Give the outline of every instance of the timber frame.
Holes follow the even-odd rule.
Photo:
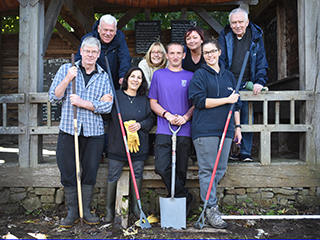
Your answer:
[[[299,44],[299,90],[293,91],[270,91],[257,96],[247,93],[241,93],[242,100],[254,101],[263,103],[263,118],[261,124],[250,124],[243,127],[243,131],[260,132],[260,162],[246,163],[229,163],[226,176],[220,183],[220,187],[320,187],[320,127],[317,123],[320,118],[320,93],[320,63],[319,30],[314,27],[320,25],[320,17],[317,12],[320,7],[320,2],[316,0],[297,0],[298,17],[297,21]],[[0,94],[0,102],[2,106],[2,126],[0,126],[0,134],[14,134],[19,135],[19,163],[0,165],[0,174],[3,178],[0,182],[0,187],[61,187],[59,171],[56,165],[42,163],[42,139],[44,134],[58,134],[58,126],[52,126],[50,115],[51,105],[48,99],[47,93],[42,93],[43,59],[54,28],[72,45],[78,46],[83,35],[90,30],[93,20],[94,7],[103,10],[100,0],[91,1],[97,5],[85,6],[85,0],[78,1],[66,0],[44,1],[36,0],[19,0],[20,4],[19,61],[19,89],[17,94]],[[300,156],[298,160],[272,161],[271,156],[271,132],[298,132],[300,136]],[[212,10],[231,9],[239,5],[215,6],[200,6],[184,7],[177,9],[182,12],[182,20],[186,19],[186,12],[191,9],[202,17],[217,33],[223,28],[206,12]],[[144,186],[163,187],[160,177],[154,173],[154,165],[145,166],[144,177]],[[280,41],[283,34],[279,30],[278,35],[280,49],[278,53],[278,80],[288,77],[283,69],[286,68],[285,53],[281,47],[284,43]],[[146,19],[150,19],[150,9],[130,8],[123,8],[125,13],[118,23],[119,28],[123,27],[137,12],[145,12]],[[12,103],[19,104],[19,126],[8,126],[7,119],[7,106]],[[252,18],[256,19],[276,2],[271,0],[264,0],[252,8]],[[280,123],[280,102],[290,102],[290,121],[287,125]],[[106,187],[108,166],[101,163],[97,179],[96,187]],[[187,186],[198,186],[197,166],[190,166],[188,172],[188,181]],[[57,21],[59,13],[68,22],[73,22],[74,33],[67,32]],[[42,126],[41,109],[43,102],[47,104],[48,115],[47,126]],[[269,102],[275,102],[274,123],[268,123]],[[295,122],[296,101],[300,102],[299,117],[299,123]],[[242,7],[249,9],[249,4],[257,1],[234,1],[243,3]],[[105,5],[111,13],[116,12],[117,6]],[[279,4],[277,11],[279,19],[284,8]],[[281,30],[281,19],[277,27]]]

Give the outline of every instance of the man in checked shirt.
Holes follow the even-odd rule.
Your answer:
[[[68,209],[68,214],[66,218],[60,222],[60,227],[70,227],[79,220],[77,189],[75,158],[74,133],[73,110],[73,106],[77,106],[77,115],[79,142],[80,161],[82,168],[82,172],[81,181],[82,185],[83,217],[84,222],[88,224],[100,224],[100,219],[91,214],[90,206],[91,202],[98,169],[102,154],[104,142],[104,129],[103,120],[101,114],[110,113],[113,104],[111,87],[108,75],[96,62],[100,54],[101,47],[100,42],[97,38],[91,37],[87,37],[82,43],[80,51],[81,51],[82,59],[76,62],[74,67],[69,63],[61,66],[58,71],[49,90],[49,98],[52,103],[62,102],[62,108],[61,119],[59,127],[60,130],[58,138],[56,155],[57,161],[61,176],[61,182],[64,187],[65,191],[66,204]],[[110,102],[99,101],[104,94],[109,94]],[[75,78],[76,86],[76,94],[72,94],[72,79]]]

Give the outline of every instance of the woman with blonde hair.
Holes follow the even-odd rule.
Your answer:
[[[148,83],[148,88],[149,90],[153,74],[155,71],[166,67],[167,65],[167,60],[165,56],[166,52],[166,51],[163,45],[159,42],[154,42],[149,48],[146,54],[143,59],[139,62],[138,67],[141,68],[145,76]]]

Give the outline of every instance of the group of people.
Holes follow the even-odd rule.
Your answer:
[[[221,33],[219,39],[205,39],[203,29],[191,26],[184,35],[185,46],[179,43],[170,43],[165,47],[159,42],[153,43],[137,67],[131,67],[131,59],[124,35],[117,27],[117,20],[112,15],[105,15],[96,22],[91,33],[84,36],[76,56],[75,67],[68,63],[60,67],[49,90],[49,97],[52,102],[62,102],[62,111],[57,148],[57,161],[61,176],[61,182],[64,187],[68,213],[66,218],[60,222],[60,227],[70,227],[79,220],[77,189],[75,166],[75,156],[74,133],[79,136],[80,161],[82,168],[81,179],[83,199],[83,221],[88,224],[100,224],[100,219],[91,213],[90,206],[98,169],[104,146],[104,121],[108,121],[108,149],[109,165],[106,198],[106,221],[111,223],[114,219],[117,181],[127,160],[126,149],[123,142],[117,109],[114,103],[114,96],[116,95],[126,131],[135,176],[139,192],[142,186],[144,162],[148,159],[149,149],[149,131],[157,124],[154,152],[155,172],[160,175],[169,195],[171,195],[171,155],[172,147],[170,126],[175,130],[181,126],[177,136],[175,194],[176,198],[185,197],[187,216],[196,199],[185,186],[187,178],[188,159],[193,145],[196,151],[199,169],[200,198],[205,201],[208,188],[228,112],[231,104],[235,104],[235,111],[229,125],[206,211],[206,219],[214,228],[227,228],[227,223],[221,219],[221,214],[218,209],[216,193],[217,185],[226,171],[230,148],[232,141],[242,145],[240,156],[230,156],[234,160],[251,161],[252,135],[241,133],[241,123],[248,123],[248,107],[246,102],[240,102],[239,93],[235,91],[245,53],[250,50],[250,59],[245,70],[242,86],[248,81],[254,82],[254,94],[258,94],[266,82],[266,74],[267,64],[262,37],[262,30],[256,25],[250,22],[246,11],[238,8],[230,12],[229,23]],[[130,194],[130,210],[135,217],[140,216],[133,185],[131,181]],[[73,106],[77,106],[78,133],[73,132]],[[76,93],[72,92],[71,82],[75,77]],[[115,86],[116,92],[112,92],[111,84]],[[107,75],[109,66],[111,71],[111,76]],[[110,65],[106,66],[105,55]]]

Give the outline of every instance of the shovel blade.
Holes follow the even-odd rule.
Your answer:
[[[160,210],[161,224],[161,228],[183,229],[186,229],[186,198],[164,198],[160,197]]]

